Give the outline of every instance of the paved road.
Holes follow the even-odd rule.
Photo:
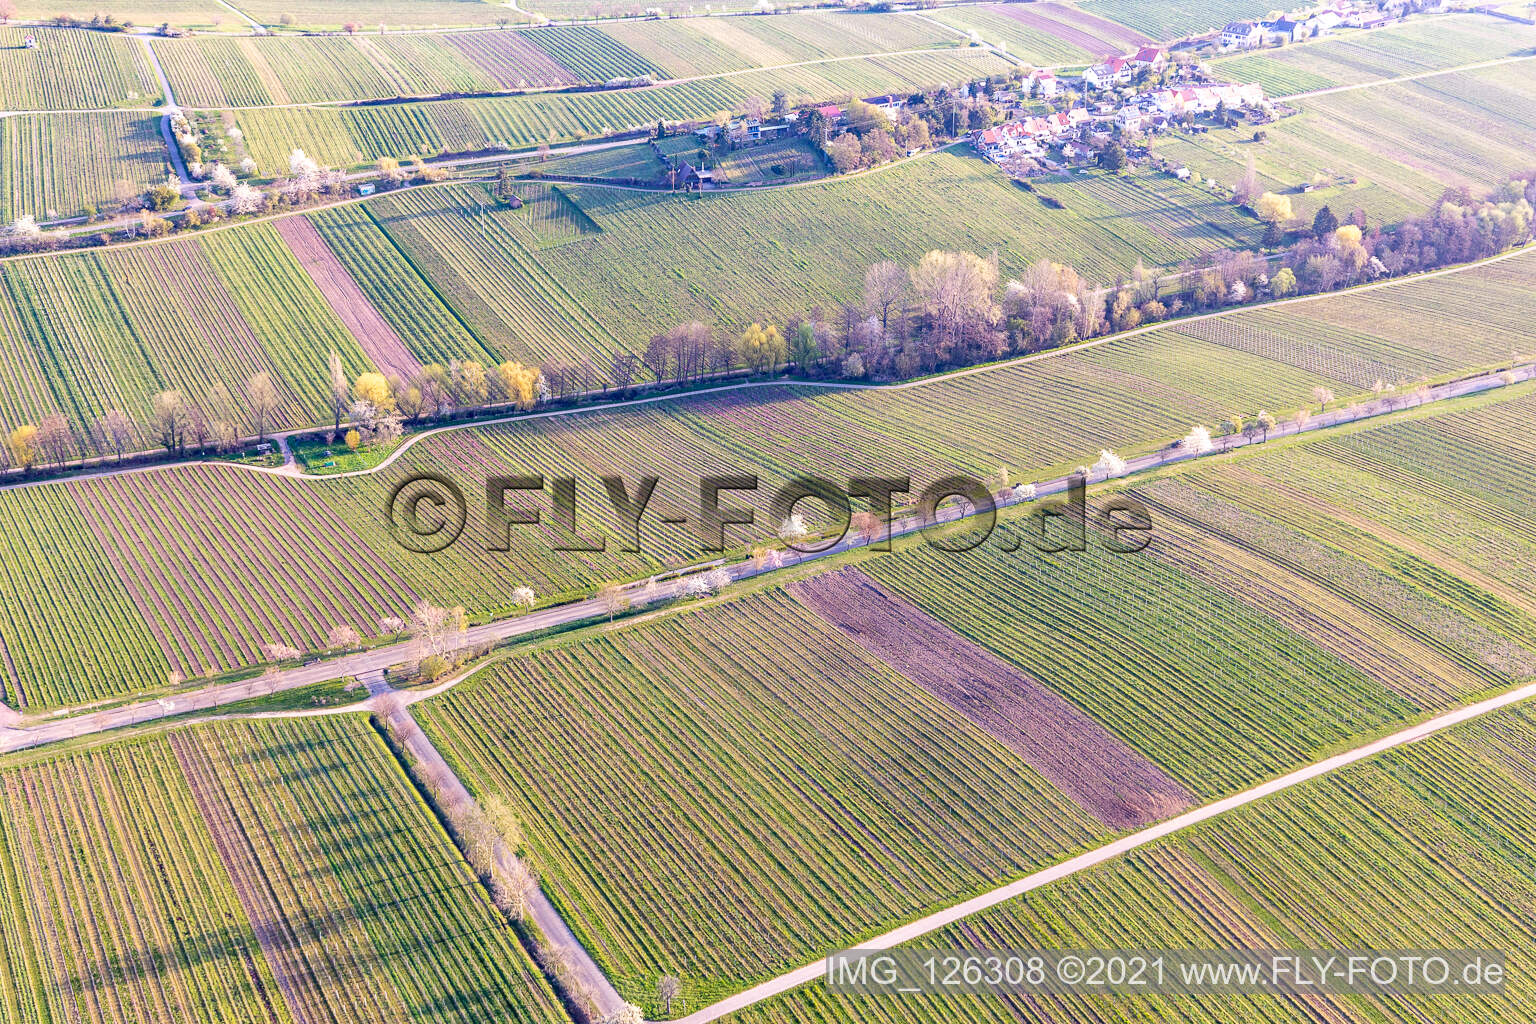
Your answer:
[[[187,711],[212,709],[221,705],[347,676],[363,677],[414,660],[410,642],[400,642],[291,669],[271,671],[255,679],[206,687],[167,699],[142,701],[102,711],[56,719],[26,728],[0,725],[0,752],[29,748],[142,723]],[[466,647],[494,644],[549,628],[603,617],[608,613],[597,598],[588,598],[515,617],[472,626],[463,638]],[[1270,440],[1397,411],[1409,400],[1405,396],[1378,400],[1312,417],[1304,426],[1289,420],[1269,432]],[[1160,451],[1126,460],[1129,474],[1266,442],[1257,436],[1230,438],[1208,452],[1177,449]],[[855,536],[817,554],[788,554],[783,565],[742,563],[723,567],[733,580],[741,580],[814,559],[831,557],[857,548],[863,543]],[[1504,386],[1501,373],[1487,373],[1427,389],[1425,402],[1443,401]],[[679,575],[657,581],[656,601],[681,596],[688,575]],[[1067,476],[1036,482],[1036,498],[1059,494],[1070,485]],[[892,524],[891,535],[902,536],[923,528],[918,520],[906,517]],[[1516,380],[1536,379],[1536,364],[1511,371]],[[638,602],[648,581],[642,580],[627,584],[624,589]],[[1002,504],[1017,504],[1021,500],[1011,494]],[[1102,473],[1091,476],[1090,483],[1106,479]]]
[[[1493,698],[1450,712],[1409,728],[1167,820],[876,937],[858,943],[858,949],[888,949],[911,942],[1039,888],[1117,858],[1184,829],[1387,751],[1416,741],[1536,696],[1536,682]],[[679,1020],[676,1024],[705,1024],[824,977],[826,961],[817,961],[699,1010]]]

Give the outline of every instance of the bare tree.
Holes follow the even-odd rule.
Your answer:
[[[622,588],[617,584],[610,583],[602,587],[597,594],[597,599],[603,610],[607,612],[611,623],[617,613],[627,609],[629,605],[629,598]]]
[[[905,301],[907,294],[909,275],[907,270],[892,261],[883,261],[870,266],[866,271],[864,287],[864,310],[871,316],[879,315],[883,334],[889,334],[890,316],[892,308]]]
[[[152,401],[152,419],[161,442],[168,452],[176,452],[185,444],[184,437],[188,422],[188,413],[182,393],[176,390],[167,390],[156,394]]]
[[[114,409],[105,413],[98,421],[98,428],[103,447],[112,449],[120,462],[132,440],[134,431],[132,422],[122,411]]]
[[[665,1015],[670,1017],[672,1013],[672,1006],[681,993],[681,982],[677,977],[669,975],[663,975],[658,980],[656,985],[657,997],[663,1004]]]
[[[246,393],[251,419],[256,429],[258,441],[264,440],[266,428],[280,405],[280,399],[269,374],[265,372],[258,372],[249,378],[246,387]]]
[[[853,514],[851,522],[853,528],[863,540],[866,545],[878,538],[883,531],[883,524],[879,518],[872,513],[864,511]]]
[[[66,418],[60,414],[52,414],[42,419],[38,425],[37,443],[46,459],[61,467],[75,455],[76,449],[73,436]]]

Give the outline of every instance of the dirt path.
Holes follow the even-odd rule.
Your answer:
[[[1272,98],[1287,101],[1304,99],[1423,80],[1436,77],[1485,69],[1536,59],[1536,54],[1523,54],[1449,68],[1427,71],[1403,76],[1373,80],[1368,82],[1342,85],[1306,92],[1277,96]]]
[[[534,886],[528,900],[528,914],[549,944],[564,948],[580,985],[592,991],[599,1007],[599,1017],[609,1017],[623,1008],[626,1003],[550,901],[541,886]],[[462,829],[466,813],[477,805],[472,795],[435,746],[415,722],[408,709],[402,708],[389,716],[394,734],[426,776],[441,780],[445,790],[438,805],[457,827]],[[505,843],[498,841],[491,853],[499,869],[510,876],[518,857]]]
[[[233,683],[217,684],[180,694],[71,717],[54,718],[26,727],[0,725],[0,753],[43,745],[138,724],[348,676],[362,677],[412,660],[411,644],[401,642]],[[507,619],[496,620],[469,628],[464,638],[465,647],[494,644],[549,628],[607,616],[598,598],[588,598]],[[1269,432],[1270,440],[1384,415],[1401,408],[1394,400],[1380,399],[1346,409],[1337,409],[1312,417],[1304,426],[1288,420]],[[1256,437],[1237,436],[1208,452],[1164,449],[1126,460],[1126,476],[1265,442]],[[721,566],[735,580],[743,580],[815,559],[824,559],[856,549],[861,542],[851,537],[820,553],[788,556],[783,566],[754,567],[750,562]],[[1504,386],[1501,373],[1487,373],[1430,388],[1426,403],[1451,400]],[[656,601],[681,596],[687,572],[697,567],[681,570],[679,575],[657,583]],[[1035,482],[1036,499],[1062,494],[1070,484],[1068,476]],[[893,521],[890,534],[903,537],[924,528],[915,516]],[[1517,381],[1536,379],[1535,363],[1511,372]],[[634,600],[648,581],[639,579],[623,586]],[[1004,507],[1022,502],[1012,495],[998,503]],[[959,520],[958,512],[940,517],[945,522]],[[1105,475],[1092,475],[1089,482],[1103,482]],[[737,385],[716,390],[732,390],[751,385]]]
[[[1536,682],[1432,719],[1354,749],[1307,766],[1227,798],[1218,800],[1027,876],[1023,878],[858,944],[858,949],[889,949],[922,938],[971,916],[1020,897],[1029,892],[1110,861],[1197,824],[1208,821],[1262,799],[1319,778],[1386,751],[1403,746],[1536,696]],[[676,1024],[706,1024],[824,977],[825,961],[817,961],[682,1017]]]

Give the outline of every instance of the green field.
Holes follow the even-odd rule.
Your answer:
[[[868,656],[781,592],[499,664],[443,698],[416,709],[417,718],[478,796],[497,794],[513,804],[546,889],[628,999],[646,1001],[657,973],[674,972],[688,980],[688,998],[698,1005],[901,918],[1099,839],[1100,827],[1013,754]],[[798,652],[792,663],[776,653],[786,645]]]
[[[1431,524],[1403,525],[1428,507],[1477,510],[1485,461],[1514,479],[1532,446],[1522,435],[1500,444],[1536,403],[1524,395],[1467,412],[1372,427],[1346,436],[1257,450],[1133,488],[1153,510],[1155,539],[1145,555],[1113,555],[1091,540],[1088,552],[1047,556],[986,545],[965,554],[941,553],[918,542],[858,562],[864,571],[911,603],[1056,692],[1201,797],[1217,798],[1325,756],[1358,740],[1536,677],[1536,617],[1518,587],[1529,575],[1536,534],[1488,511],[1439,542]],[[840,776],[779,732],[788,724],[877,746],[909,716],[884,709],[889,698],[839,696],[834,703],[875,713],[882,724],[823,724],[829,684],[851,679],[848,647],[776,590],[690,614],[664,618],[508,662],[420,710],[419,717],[479,793],[513,800],[545,883],[630,998],[641,999],[659,972],[683,976],[693,1007],[838,946],[855,945],[872,923],[858,914],[829,927],[800,915],[881,900],[888,926],[919,911],[910,884],[899,897],[879,896],[859,874],[779,849],[833,851],[817,816],[775,798],[716,807],[720,793],[777,793],[777,774],[757,760],[757,743],[815,777],[828,809],[850,806],[831,781]],[[1361,502],[1353,465],[1332,449],[1380,451],[1381,474],[1400,450],[1413,470],[1371,485],[1383,502]],[[1465,542],[1484,520],[1502,524],[1482,577],[1466,574]],[[977,884],[974,859],[949,864],[957,893]],[[841,880],[839,900],[819,900],[808,887],[830,874]],[[859,819],[871,842],[881,842],[882,801]],[[616,465],[553,436],[546,450]],[[926,738],[906,742],[930,764],[951,764]],[[753,435],[753,419],[723,409],[736,438]],[[767,804],[796,825],[765,823],[746,810]],[[781,431],[797,418],[780,403],[763,405]],[[1501,501],[1508,508],[1528,500],[1529,482],[1517,482]],[[844,449],[869,454],[881,449],[845,432]],[[634,440],[607,430],[598,432],[616,453]],[[600,756],[570,761],[571,737]],[[652,852],[639,868],[619,851],[641,847]],[[1310,466],[1303,494],[1288,469]],[[925,839],[902,847],[909,859],[925,849]],[[656,424],[641,422],[633,430],[655,436]],[[795,650],[787,664],[770,652]]]
[[[658,79],[668,77],[660,67],[636,53],[617,39],[596,28],[580,26],[542,28],[530,32],[528,40],[576,74],[580,81],[603,82],[615,79],[651,77]]]
[[[70,110],[117,106],[152,107],[161,96],[140,40],[125,35],[73,29],[5,26],[0,27],[0,53],[4,53],[5,74],[0,77],[0,110]],[[23,48],[27,36],[35,37],[38,45],[32,49]]]
[[[603,32],[664,70],[666,78],[720,74],[807,61],[918,49],[953,47],[961,40],[931,22],[908,14],[831,14],[819,13],[769,18],[702,18],[622,23],[604,27]]]
[[[479,336],[471,331],[398,248],[375,219],[367,205],[353,204],[326,209],[309,215],[316,228],[365,295],[421,362],[445,365],[455,359],[474,359],[482,362],[495,361],[495,350],[486,347]]]
[[[1154,142],[1154,153],[1230,186],[1237,184],[1251,155],[1265,190],[1295,194],[1302,185],[1316,180],[1322,185],[1309,193],[1290,195],[1297,214],[1308,221],[1324,203],[1339,212],[1363,207],[1372,223],[1391,222],[1424,213],[1446,188],[1465,185],[1482,192],[1530,169],[1530,148],[1536,141],[1536,114],[1523,99],[1536,85],[1536,62],[1523,62],[1484,70],[1439,76],[1414,82],[1339,93],[1302,100],[1299,113],[1264,127],[1267,138],[1254,143],[1252,128],[1214,130],[1203,136],[1171,136]]]
[[[0,340],[11,385],[0,399],[0,418],[7,430],[54,413],[64,414],[79,437],[87,437],[98,418],[111,409],[122,411],[140,425],[139,445],[154,444],[147,428],[152,394],[167,387],[178,389],[210,415],[229,414],[245,432],[254,429],[241,409],[217,410],[212,391],[217,383],[238,397],[252,373],[270,373],[282,403],[268,428],[312,423],[324,417],[324,369],[329,349],[336,348],[351,375],[369,368],[368,361],[274,230],[265,224],[188,240],[117,250],[11,261],[0,270]]]
[[[1258,20],[1274,9],[1257,0],[1242,0],[1236,4],[1205,0],[1085,0],[1081,9],[1094,15],[1122,24],[1163,42],[1220,29],[1232,20]]]
[[[935,18],[986,43],[1003,48],[1010,54],[1028,63],[1041,66],[1084,65],[1107,56],[1132,51],[1149,41],[1146,35],[1101,18],[1090,8],[1064,3],[1036,2],[1027,4],[990,4],[957,6],[937,11]]]
[[[1419,74],[1531,52],[1536,45],[1536,28],[1478,15],[1457,15],[1413,20],[1371,31],[1345,32],[1301,45],[1214,60],[1211,67],[1225,80],[1258,83],[1273,97]]]
[[[217,1024],[235,1020],[364,1024],[382,1020],[543,1022],[564,1019],[559,1005],[379,736],[359,717],[321,721],[206,726],[57,756],[33,756],[0,768],[7,813],[0,825],[0,936],[9,955],[0,959],[0,1011],[8,1021],[78,1020],[95,1021],[164,1020]]]
[[[285,15],[292,19],[292,29],[336,31],[349,23],[358,25],[360,31],[375,32],[382,25],[388,29],[519,24],[528,20],[526,15],[503,4],[476,0],[391,0],[363,5],[354,0],[242,0],[237,9],[260,24],[274,28],[279,27]]]
[[[715,182],[728,184],[769,183],[811,179],[824,176],[829,172],[824,156],[807,140],[796,138],[776,141],[734,150],[727,154],[714,165]]]
[[[496,91],[505,88],[501,79],[476,66],[456,43],[457,35],[360,35],[356,36],[250,37],[200,37],[160,40],[153,43],[179,102],[193,107],[251,106]],[[570,80],[561,69],[548,69],[537,54],[522,67],[522,78],[532,85],[558,85]],[[522,37],[512,33],[474,33],[476,43],[498,42],[504,50],[519,44]]]
[[[664,79],[723,74],[773,66],[918,49],[954,47],[957,38],[933,24],[907,15],[819,15],[780,18],[696,19],[618,23],[603,27],[574,26],[435,34],[379,34],[370,30],[351,36],[194,37],[153,41],[179,102],[196,107],[245,107],[484,92],[569,85],[647,76]],[[816,79],[806,78],[803,88],[812,88]]]
[[[179,27],[204,29],[227,28],[241,24],[239,17],[217,0],[106,0],[91,5],[90,14],[111,15],[119,21],[141,26],[151,26],[166,23]],[[54,0],[17,0],[18,18],[45,21],[60,13],[60,5]]]
[[[1506,950],[1510,982],[1500,994],[1375,997],[1316,993],[1290,1000],[1267,996],[1077,996],[1034,999],[963,996],[860,998],[830,996],[819,983],[726,1018],[732,1024],[995,1024],[1071,1020],[1102,1024],[1155,1020],[1178,1024],[1278,1024],[1322,1019],[1350,1024],[1434,1021],[1450,1024],[1520,1019],[1531,999],[1528,907],[1533,896],[1530,849],[1536,834],[1536,804],[1528,762],[1529,745],[1536,740],[1536,714],[1524,705],[1397,750],[1250,806],[974,917],[919,941],[924,950],[1041,949],[1364,949],[1449,948]]]
[[[642,142],[567,156],[554,156],[547,160],[525,161],[514,165],[514,172],[522,174],[542,174],[556,177],[565,176],[589,177],[655,183],[664,180],[668,167],[647,142]]]
[[[1124,455],[1153,450],[1200,424],[1266,407],[1279,415],[1308,403],[1319,383],[1345,396],[1368,391],[1374,380],[1411,380],[1507,359],[1511,348],[1536,349],[1526,305],[1536,262],[1524,255],[1476,271],[1206,320],[1070,353],[898,391],[835,392],[787,386],[440,434],[416,446],[385,474],[341,480],[307,481],[261,476],[225,467],[188,468],[0,493],[0,517],[27,526],[12,541],[15,563],[0,592],[0,640],[6,645],[7,702],[45,708],[158,685],[173,667],[189,675],[258,661],[262,642],[317,647],[331,626],[344,622],[371,636],[381,616],[403,614],[417,598],[464,606],[476,617],[512,614],[512,588],[529,584],[547,601],[699,559],[691,534],[650,523],[642,555],[550,555],[550,535],[514,530],[514,552],[498,555],[466,541],[434,557],[408,553],[388,539],[381,513],[393,483],[415,469],[445,470],[471,493],[487,473],[567,472],[588,481],[598,468],[656,472],[658,457],[681,470],[667,475],[656,501],[688,509],[691,472],[749,467],[762,477],[764,490],[807,468],[836,477],[898,468],[920,481],[959,471],[987,474],[1008,465],[1015,479],[1039,479],[1094,460],[1105,446]],[[1428,702],[1498,684],[1500,668],[1449,661],[1438,653],[1405,695]],[[1508,616],[1484,622],[1485,650],[1525,639]],[[1519,581],[1484,568],[1485,588],[1508,603]],[[404,301],[379,307],[403,324],[427,315]],[[1428,656],[1393,639],[1399,670]],[[600,495],[583,486],[582,523],[592,523]],[[1385,654],[1355,664],[1374,677],[1392,660]],[[1481,442],[1501,451],[1512,431],[1489,430]],[[1486,325],[1475,336],[1446,329],[1457,319]],[[100,575],[100,586],[55,585],[82,575]],[[79,625],[37,638],[47,623],[66,619]],[[354,230],[326,215],[321,228],[345,235]],[[116,254],[134,258],[171,247],[153,246]],[[1413,485],[1427,492],[1450,485],[1433,479]],[[1314,599],[1336,609],[1344,598],[1319,594]],[[1479,493],[1470,469],[1457,486]],[[94,641],[101,634],[124,637],[106,648]],[[24,365],[25,347],[0,365]],[[1386,572],[1400,570],[1362,548]],[[483,527],[476,511],[469,536]]]
[[[553,230],[545,206],[500,210],[479,187],[459,186],[378,199],[368,204],[374,216],[469,323],[498,350],[526,360],[555,354],[598,357],[619,349],[640,350],[650,335],[694,318],[733,329],[763,318],[780,321],[815,306],[857,299],[866,266],[887,259],[910,264],[934,247],[998,253],[1005,276],[1042,257],[1075,264],[1092,279],[1107,280],[1129,271],[1138,259],[1167,265],[1233,244],[1252,244],[1256,222],[1238,216],[1231,207],[1169,177],[1093,178],[1049,188],[1063,208],[1054,209],[1009,182],[985,161],[943,153],[871,174],[774,192],[685,196],[642,193],[583,185],[557,186],[559,209],[582,223],[582,230]],[[728,167],[742,167],[751,149],[730,157]],[[622,310],[623,316],[602,318],[602,310]],[[940,219],[931,215],[936,203],[946,212]]]
[[[106,208],[135,197],[164,180],[170,169],[157,115],[115,112],[94,114],[53,114],[21,115],[0,119],[0,220],[11,223],[17,216],[30,215],[41,221],[78,215],[89,207]]]
[[[293,108],[238,111],[238,121],[254,159],[264,169],[285,167],[290,150],[296,146],[332,166],[369,163],[381,156],[433,155],[442,152],[476,151],[488,147],[524,148],[587,138],[633,128],[652,127],[659,121],[701,120],[739,108],[748,97],[769,98],[777,88],[785,90],[793,102],[906,91],[1006,72],[1010,66],[985,51],[940,51],[761,71],[657,87],[570,94],[547,94],[347,108]]]

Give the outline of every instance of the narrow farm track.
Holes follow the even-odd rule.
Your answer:
[[[1274,97],[1283,100],[1297,100],[1413,82],[1443,76],[1475,71],[1533,60],[1536,54],[1523,54],[1453,67],[1433,70],[1402,76],[1380,79],[1367,82],[1341,85],[1305,92]]]
[[[858,949],[883,950],[906,944],[1032,891],[1110,861],[1183,830],[1382,753],[1407,745],[1536,696],[1535,682],[1445,714],[1297,770],[1244,791],[1167,820],[876,937],[859,942]],[[817,961],[682,1017],[676,1024],[706,1024],[822,978],[825,972],[824,961]]]
[[[528,895],[527,912],[548,943],[567,949],[571,956],[571,967],[581,984],[593,992],[598,1003],[600,1017],[611,1017],[623,1009],[625,1001],[577,938],[541,886],[534,886]],[[442,779],[446,789],[440,802],[445,812],[451,817],[456,809],[475,807],[475,799],[437,748],[419,727],[405,707],[389,715],[397,736],[409,755],[424,769],[428,776]],[[491,854],[501,870],[510,875],[517,856],[507,844],[498,840]]]
[[[65,717],[69,708],[40,724],[28,727],[0,725],[0,753],[31,748],[136,725],[349,676],[363,677],[412,660],[415,651],[411,642],[401,642],[236,682],[217,684],[162,699],[140,701],[105,710]],[[554,627],[599,619],[607,615],[603,602],[593,597],[471,627],[463,637],[466,648],[498,644]],[[1380,399],[1348,409],[1341,409],[1317,415],[1301,427],[1293,421],[1280,424],[1268,433],[1271,440],[1351,423],[1395,411],[1390,399]],[[1159,451],[1127,460],[1127,476],[1266,442],[1242,436],[1211,452]],[[1502,373],[1486,373],[1431,387],[1420,406],[1468,396],[1506,386]],[[780,569],[851,552],[861,546],[855,539],[845,539],[827,550],[788,558]],[[682,596],[687,578],[681,573],[658,584],[654,603]],[[769,566],[758,569],[749,562],[722,566],[735,582],[779,570]],[[1037,498],[1061,494],[1070,485],[1068,476],[1035,482]],[[904,536],[919,532],[926,524],[914,517],[893,521],[891,535]],[[1510,371],[1516,382],[1536,379],[1535,363]],[[642,604],[638,590],[648,582],[639,579],[624,586],[634,604]],[[755,386],[744,384],[694,393],[701,394]],[[661,396],[628,404],[675,400]],[[959,516],[940,516],[943,522],[957,521]],[[1020,504],[1019,499],[1009,498],[1000,505]],[[1104,476],[1094,476],[1090,482],[1103,482]]]

